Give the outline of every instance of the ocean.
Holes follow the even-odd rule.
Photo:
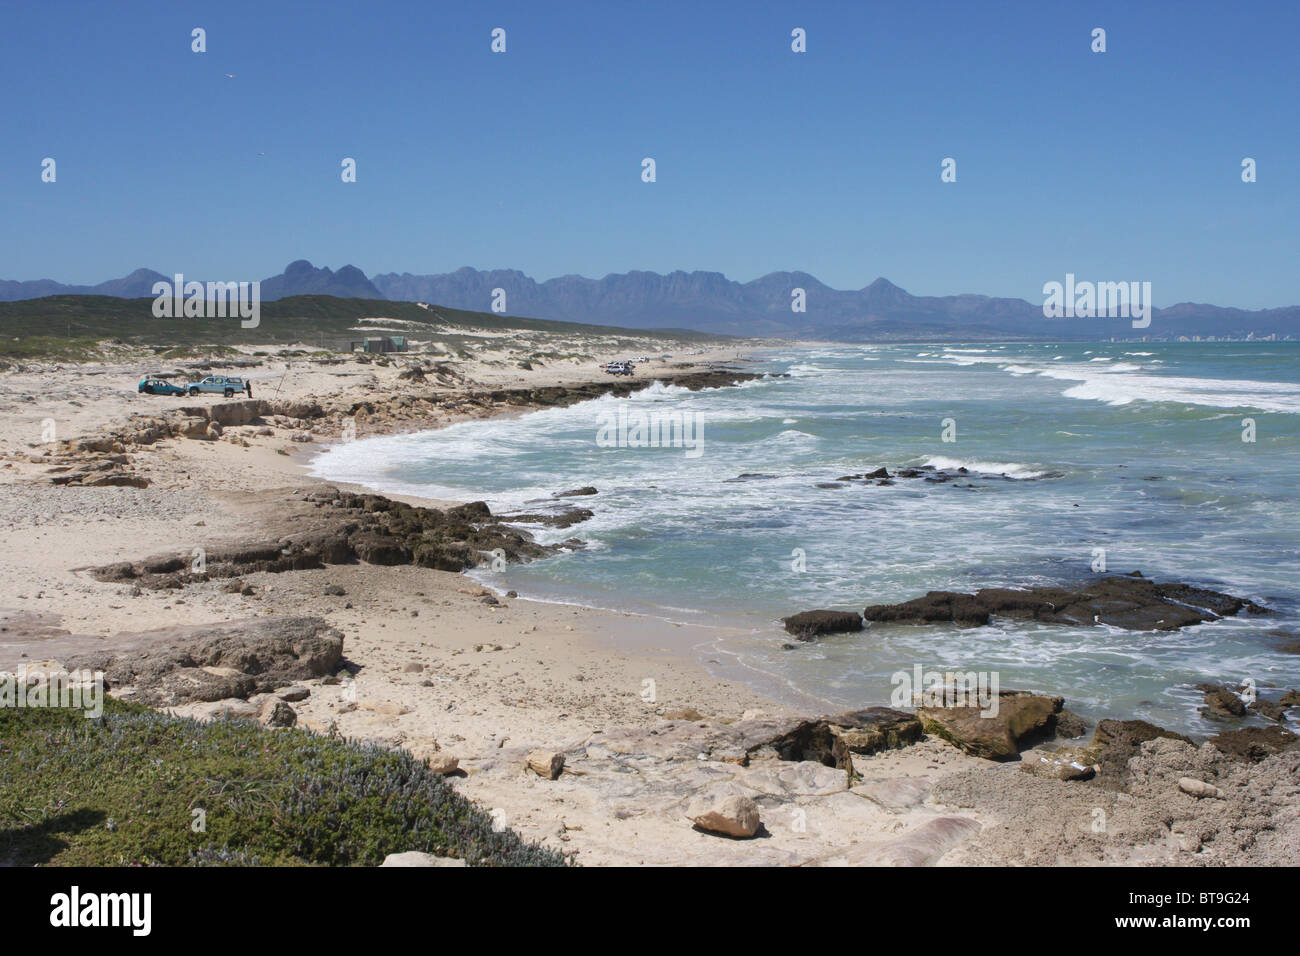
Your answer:
[[[1300,440],[1300,343],[1239,342],[812,346],[768,351],[751,368],[772,375],[733,387],[693,392],[659,383],[632,395],[418,433],[361,439],[326,449],[313,463],[314,474],[390,492],[487,502],[494,512],[532,510],[556,492],[591,485],[599,495],[564,500],[596,515],[567,529],[537,528],[539,541],[581,538],[587,547],[526,565],[473,572],[485,584],[532,598],[609,608],[691,624],[728,624],[727,638],[711,638],[697,649],[708,666],[780,697],[842,709],[889,703],[894,672],[914,669],[998,672],[1000,685],[1063,695],[1070,709],[1092,719],[1135,717],[1201,736],[1224,728],[1200,715],[1197,683],[1254,681],[1267,698],[1273,689],[1300,688],[1300,654],[1283,649],[1300,638],[1300,510],[1296,506]],[[1267,605],[1275,614],[1226,619],[1165,634],[999,620],[989,627],[881,626],[798,645],[781,627],[778,618],[798,611],[903,601],[932,590],[1083,582],[1104,563],[1105,570],[1213,587]],[[610,425],[663,415],[685,424],[692,447],[630,447]],[[899,478],[891,485],[835,482],[847,474],[925,466],[966,472],[948,483]]]

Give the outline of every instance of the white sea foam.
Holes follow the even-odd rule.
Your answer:
[[[1138,373],[1138,369],[1115,374],[1120,369],[1094,370],[1074,366],[1045,368],[1040,371],[1041,376],[1078,383],[1064,390],[1065,397],[1098,401],[1117,406],[1139,401],[1168,402],[1223,408],[1255,408],[1271,412],[1300,414],[1300,383],[1180,377]]]
[[[1048,473],[1023,464],[1011,462],[994,462],[971,460],[962,460],[941,456],[932,456],[923,463],[938,469],[949,470],[965,467],[967,470],[983,474],[1002,475],[1017,479],[1030,479],[1042,477]]]

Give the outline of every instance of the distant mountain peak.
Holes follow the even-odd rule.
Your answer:
[[[372,278],[350,263],[335,271],[301,258],[289,263],[281,274],[261,280],[261,295],[265,302],[296,295],[325,295],[343,298],[426,302],[473,311],[494,311],[497,288],[506,291],[506,312],[518,316],[639,328],[684,328],[706,332],[750,336],[786,336],[857,341],[877,340],[1076,339],[1200,336],[1300,335],[1300,307],[1250,311],[1187,303],[1156,311],[1149,331],[1135,334],[1128,319],[1101,319],[1086,323],[1044,319],[1042,305],[1014,298],[966,294],[947,296],[915,296],[881,276],[857,291],[831,289],[807,271],[772,272],[745,284],[716,271],[675,270],[666,274],[644,270],[608,274],[598,279],[569,274],[539,282],[515,269],[480,270],[467,266],[442,275],[380,274]],[[0,302],[63,294],[90,294],[132,298],[151,297],[153,283],[170,277],[143,267],[126,276],[91,286],[71,286],[50,280],[0,281]]]

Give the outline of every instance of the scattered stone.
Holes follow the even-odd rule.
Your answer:
[[[409,851],[405,852],[387,855],[380,867],[466,867],[465,861],[461,859],[437,856],[432,854],[416,851]]]
[[[1223,792],[1218,787],[1202,781],[1187,777],[1183,777],[1178,781],[1178,786],[1181,791],[1198,799],[1207,798],[1213,798],[1218,799],[1223,797]]]
[[[560,753],[542,750],[533,750],[527,756],[527,768],[538,775],[551,780],[557,779],[563,771],[565,763],[564,755]]]
[[[297,721],[297,714],[289,705],[282,700],[274,699],[267,701],[262,705],[259,716],[260,722],[269,727],[293,727]]]
[[[751,838],[757,833],[760,823],[759,808],[750,797],[733,794],[724,796],[702,796],[693,800],[687,809],[686,815],[699,829],[736,838]]]

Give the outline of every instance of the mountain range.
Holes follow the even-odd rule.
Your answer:
[[[1018,339],[1177,338],[1181,336],[1300,336],[1300,306],[1254,311],[1191,303],[1154,310],[1150,328],[1135,330],[1128,319],[1045,319],[1041,303],[979,295],[915,296],[881,277],[860,290],[834,290],[806,272],[776,272],[743,284],[715,272],[627,272],[597,279],[568,275],[539,282],[516,270],[480,270],[468,268],[437,275],[383,273],[369,277],[351,264],[334,271],[297,259],[281,273],[261,280],[263,301],[310,294],[352,298],[426,302],[460,310],[494,311],[494,290],[504,290],[504,310],[511,315],[637,328],[676,327],[717,334],[811,338],[845,341],[940,339]],[[153,283],[173,278],[145,268],[94,286],[71,286],[48,280],[20,281],[0,280],[0,302],[63,294],[86,294],[133,298],[153,297]],[[792,291],[804,289],[806,311],[792,311]]]

